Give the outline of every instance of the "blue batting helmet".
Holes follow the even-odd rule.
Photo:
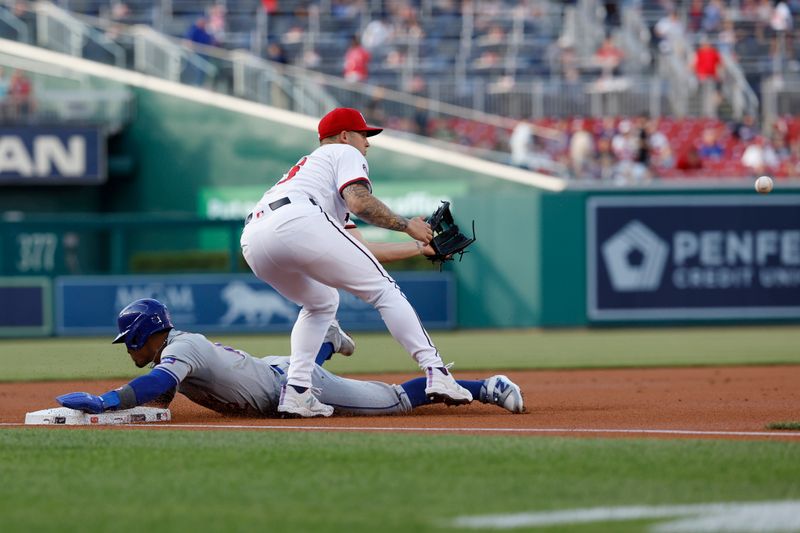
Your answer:
[[[154,299],[146,298],[134,301],[121,310],[117,320],[119,333],[112,343],[119,343],[124,342],[129,349],[137,350],[143,347],[151,335],[157,332],[174,328],[165,305]]]

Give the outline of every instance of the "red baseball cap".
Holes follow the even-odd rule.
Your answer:
[[[320,121],[318,127],[319,140],[336,135],[344,131],[350,131],[363,132],[367,137],[379,134],[384,129],[368,126],[364,117],[358,110],[351,108],[336,108],[325,115]]]

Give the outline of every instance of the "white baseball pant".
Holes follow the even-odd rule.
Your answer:
[[[291,203],[272,211],[267,208],[262,216],[245,225],[241,240],[244,258],[257,277],[270,285],[285,297],[303,307],[291,332],[291,355],[287,383],[310,388],[315,357],[338,308],[339,298],[336,288],[344,289],[375,307],[392,335],[422,368],[443,365],[442,359],[415,311],[395,282],[368,249],[307,198],[293,198]]]

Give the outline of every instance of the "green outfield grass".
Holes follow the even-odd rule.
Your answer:
[[[722,440],[684,440],[527,437],[521,436],[269,431],[180,431],[161,429],[2,428],[0,434],[0,530],[4,532],[55,531],[198,531],[329,531],[388,532],[455,531],[457,518],[582,509],[743,502],[794,501],[800,516],[800,442],[741,442]],[[565,368],[797,363],[800,327],[732,327],[732,328],[468,331],[432,333],[446,361],[455,360],[459,369]],[[111,345],[108,338],[0,340],[0,380],[124,378],[139,374],[121,347]],[[358,353],[352,358],[337,357],[329,367],[341,373],[417,370],[410,359],[387,334],[358,334]],[[596,521],[511,530],[562,532],[646,532],[677,517],[608,522]],[[287,335],[211,337],[260,355],[288,353]]]
[[[798,448],[797,443],[682,440],[621,440],[389,434],[135,430],[77,430],[45,428],[0,430],[0,514],[3,532],[58,531],[365,531],[396,532],[448,531],[455,517],[589,507],[759,501],[800,499]],[[645,531],[654,520],[558,527],[546,531]]]
[[[431,333],[446,362],[455,361],[457,370],[617,367],[800,363],[800,326],[741,326],[737,327],[689,328],[527,330],[482,330],[435,332]],[[130,377],[141,373],[131,364],[123,346],[111,345],[108,338],[49,338],[24,340],[0,340],[0,381]],[[387,333],[363,333],[355,335],[358,346],[356,355],[350,358],[336,357],[328,368],[341,373],[395,371],[416,371],[413,361]],[[288,334],[256,336],[209,336],[214,340],[248,351],[254,355],[287,355],[289,350]]]

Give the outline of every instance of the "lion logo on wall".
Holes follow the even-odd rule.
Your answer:
[[[240,281],[235,281],[228,284],[221,292],[222,299],[227,305],[227,310],[224,316],[219,320],[222,325],[230,325],[241,318],[249,325],[263,326],[271,323],[275,317],[279,317],[291,322],[296,319],[298,311],[296,306],[272,290],[257,290]]]

